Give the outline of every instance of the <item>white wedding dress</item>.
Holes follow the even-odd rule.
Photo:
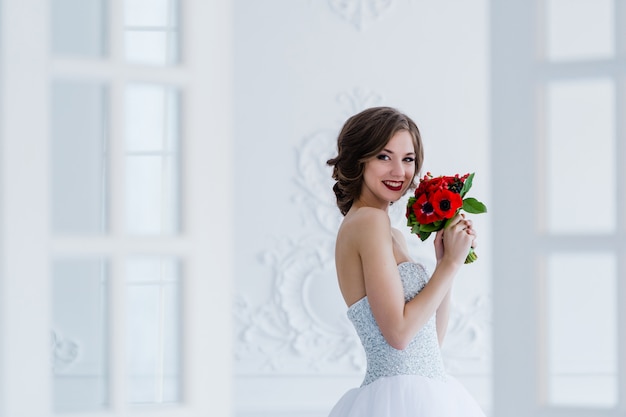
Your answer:
[[[365,350],[367,361],[367,369],[362,385],[345,393],[332,410],[329,417],[484,417],[484,414],[476,402],[456,379],[446,374],[437,338],[435,318],[434,314],[404,350],[396,350],[388,344],[379,329],[372,313],[366,296],[348,308],[348,316],[354,325]],[[406,262],[398,265],[406,301],[412,299],[426,284],[429,276],[421,264]]]

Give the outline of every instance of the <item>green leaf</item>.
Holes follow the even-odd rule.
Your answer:
[[[411,226],[418,222],[416,222],[416,217],[412,209],[411,208],[414,203],[417,199],[414,197],[409,197],[407,205],[407,209],[408,215],[406,216],[407,218],[407,226]]]
[[[428,233],[440,230],[441,228],[441,221],[437,221],[429,224],[424,224],[419,227],[420,232],[428,232]]]
[[[481,202],[474,198],[469,198],[463,199],[463,204],[462,209],[469,213],[475,214],[479,214],[487,212],[486,206]]]
[[[430,236],[431,232],[419,232],[419,235],[418,235],[422,242],[423,241],[424,241]]]
[[[464,197],[467,192],[469,191],[472,186],[473,179],[474,175],[474,173],[471,173],[468,178],[464,181],[464,184],[462,188],[460,193],[461,197]]]
[[[420,232],[419,229],[420,225],[419,224],[415,224],[412,226],[411,233],[416,234],[418,234]]]

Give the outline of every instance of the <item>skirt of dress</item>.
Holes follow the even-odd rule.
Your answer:
[[[485,417],[483,412],[475,401],[461,384],[455,379],[449,375],[446,382],[415,375],[400,375],[380,378],[368,385],[352,389],[345,393],[331,411],[329,417]]]

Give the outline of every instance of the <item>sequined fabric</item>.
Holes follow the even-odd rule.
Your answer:
[[[355,328],[365,350],[367,361],[367,368],[365,377],[361,386],[365,386],[382,377],[401,375],[418,375],[443,381],[447,378],[440,351],[436,330],[436,322],[434,314],[404,350],[398,350],[390,346],[384,338],[373,316],[367,297],[365,297],[349,307],[347,314]],[[409,301],[423,289],[427,282],[429,276],[421,264],[405,262],[398,266],[404,290],[405,301]]]

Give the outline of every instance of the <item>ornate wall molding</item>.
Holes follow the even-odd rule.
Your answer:
[[[366,363],[358,338],[346,316],[346,310],[337,288],[334,263],[334,242],[336,232],[342,217],[337,208],[332,190],[331,168],[325,162],[336,153],[336,136],[345,118],[367,107],[379,104],[381,95],[356,88],[353,92],[337,94],[336,100],[344,113],[334,128],[324,128],[307,135],[294,150],[298,167],[293,180],[297,188],[291,200],[302,217],[301,226],[295,235],[281,235],[274,238],[275,245],[259,254],[259,261],[272,271],[271,298],[263,305],[255,307],[249,296],[241,295],[236,299],[235,316],[237,328],[236,358],[250,373],[255,371],[245,364],[255,363],[257,372],[312,372],[337,371],[338,367],[344,372],[362,372]]]
[[[59,333],[52,330],[51,335],[52,365],[53,374],[60,374],[78,360],[80,350],[80,345],[75,341],[57,334]]]
[[[328,0],[328,5],[331,11],[343,19],[348,22],[358,30],[363,30],[365,26],[378,19],[386,12],[390,9],[395,0]]]
[[[490,363],[491,353],[491,312],[490,308],[491,302],[489,295],[482,294],[459,303],[453,296],[452,305],[446,338],[442,347],[442,352],[447,370],[452,374],[463,374],[468,372],[475,373],[489,371],[485,368]]]
[[[256,361],[257,369],[248,370],[274,373],[291,372],[304,373],[336,370],[338,365],[346,372],[362,370],[364,363],[356,334],[352,332],[343,307],[339,304],[333,303],[321,309],[328,287],[336,286],[336,281],[332,278],[334,274],[334,263],[331,258],[333,244],[324,236],[311,236],[297,239],[284,239],[261,255],[261,261],[274,272],[270,299],[260,307],[252,307],[248,297],[241,296],[237,299],[235,316],[238,323],[236,359],[240,361]]]

